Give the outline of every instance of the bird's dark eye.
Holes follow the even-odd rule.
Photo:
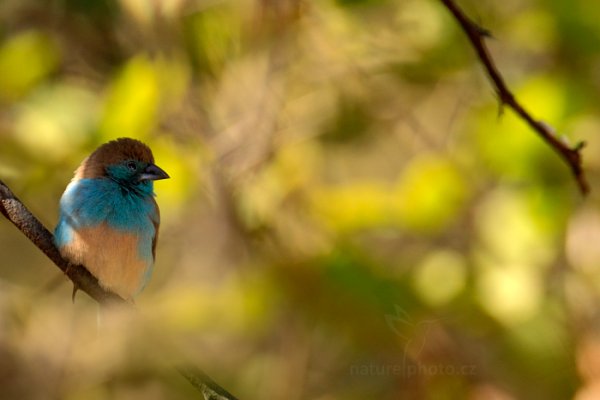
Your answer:
[[[137,169],[137,164],[135,162],[131,161],[130,161],[128,162],[127,163],[127,167],[132,171],[136,171]]]

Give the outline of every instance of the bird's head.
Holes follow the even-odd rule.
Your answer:
[[[144,192],[152,189],[151,181],[170,178],[168,174],[154,163],[154,159],[150,148],[138,140],[127,138],[122,138],[108,142],[100,146],[86,159],[82,163],[76,172],[75,179],[109,178],[115,181],[125,188],[134,190],[139,189]]]

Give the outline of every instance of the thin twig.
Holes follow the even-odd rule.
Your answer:
[[[129,305],[126,301],[117,295],[101,287],[95,277],[82,265],[75,265],[64,259],[60,254],[54,243],[53,235],[27,208],[12,192],[5,183],[0,180],[0,213],[10,221],[57,266],[62,270],[73,283],[75,288],[81,290],[102,305]],[[238,400],[198,368],[192,367],[178,368],[179,373],[201,392],[206,400],[216,399],[221,400]]]
[[[569,166],[582,194],[586,195],[590,190],[583,171],[581,151],[584,146],[584,142],[579,143],[572,147],[557,137],[550,126],[543,122],[535,119],[530,114],[517,100],[507,86],[494,61],[490,54],[485,42],[486,38],[490,37],[490,33],[478,25],[464,13],[454,0],[440,0],[452,14],[458,22],[470,41],[489,78],[492,82],[499,99],[501,106],[507,105],[524,120]]]
[[[176,368],[180,375],[184,377],[188,382],[203,394],[205,400],[238,400],[236,397],[221,387],[202,371],[192,367],[179,367]]]

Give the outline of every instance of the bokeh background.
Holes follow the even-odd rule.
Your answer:
[[[83,293],[71,304],[71,285],[55,266],[8,222],[0,220],[0,398],[30,399],[186,399],[200,396],[171,366],[187,362],[200,368],[242,399],[591,399],[600,397],[600,96],[600,5],[587,0],[459,1],[467,13],[494,33],[488,44],[500,70],[525,107],[573,143],[585,139],[584,161],[593,192],[584,200],[562,161],[508,109],[501,115],[494,92],[457,24],[438,0],[1,0],[0,5],[0,177],[49,228],[55,227],[59,198],[79,162],[99,144],[124,135],[140,139],[151,145],[157,161],[173,178],[155,184],[162,220],[154,279],[136,301],[137,315],[124,315],[97,331],[95,304]]]

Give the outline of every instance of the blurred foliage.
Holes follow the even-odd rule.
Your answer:
[[[193,399],[199,396],[170,366],[183,361],[197,365],[241,399],[426,399],[599,398],[600,373],[600,210],[599,71],[600,6],[587,0],[459,1],[469,15],[494,33],[489,48],[512,90],[532,114],[552,126],[565,141],[587,141],[584,156],[593,194],[582,200],[564,163],[513,113],[499,109],[494,92],[456,22],[437,0],[242,0],[238,1],[178,0],[3,0],[0,4],[0,176],[49,228],[56,223],[59,197],[80,161],[101,143],[124,135],[141,139],[152,147],[157,161],[173,178],[155,184],[162,221],[154,279],[137,300],[137,315],[113,315],[98,334],[95,305],[81,293],[72,305],[69,284],[40,252],[7,222],[0,222],[0,398],[41,399]]]

